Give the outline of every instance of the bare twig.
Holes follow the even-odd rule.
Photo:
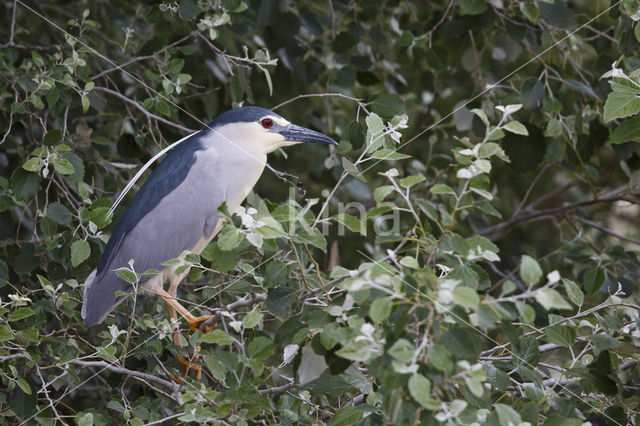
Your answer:
[[[330,97],[337,97],[345,99],[350,100],[357,103],[359,107],[363,109],[368,115],[370,113],[366,107],[367,104],[362,101],[361,99],[339,93],[315,93],[313,94],[300,94],[295,97],[281,103],[271,108],[274,111],[288,104],[303,98],[319,97],[323,98]]]
[[[205,321],[200,325],[200,329],[204,330],[210,325],[215,323],[222,315],[222,311],[232,312],[236,309],[240,307],[252,305],[252,304],[266,300],[267,296],[264,294],[249,294],[241,299],[229,304],[222,308],[218,309],[216,313],[210,318]]]
[[[290,389],[293,385],[293,383],[287,383],[287,384],[280,386],[263,389],[258,390],[259,393],[263,395],[269,395],[275,393],[280,393],[285,392]]]
[[[572,215],[571,218],[588,226],[599,230],[605,233],[615,237],[621,240],[629,242],[636,245],[640,246],[640,241],[635,240],[631,238],[623,236],[595,222],[588,220],[576,215]]]
[[[288,179],[288,178],[292,178],[297,180],[299,177],[295,175],[282,171],[280,171],[271,166],[270,164],[266,163],[266,167],[278,178],[284,182],[295,186],[297,184]]]
[[[170,390],[175,393],[180,391],[181,385],[175,383],[158,377],[151,374],[139,372],[108,363],[105,361],[85,361],[77,359],[69,362],[85,367],[96,367],[108,370],[117,373],[141,379],[158,384]]]
[[[172,420],[180,417],[186,414],[186,412],[182,412],[180,413],[174,414],[164,418],[152,422],[146,423],[142,426],[148,426],[152,425],[161,424],[170,420]]]
[[[14,0],[13,4],[12,13],[12,17],[10,27],[10,35],[8,44],[11,46],[15,45],[14,44],[15,26],[16,16],[17,4],[17,0]]]
[[[567,213],[582,207],[586,207],[598,204],[614,202],[614,201],[627,200],[625,194],[630,190],[626,184],[620,187],[594,199],[574,203],[563,206],[537,211],[533,211],[526,209],[520,214],[512,216],[509,220],[486,228],[477,232],[480,235],[506,235],[511,228],[520,224],[534,221]]]
[[[537,174],[529,186],[522,200],[514,212],[513,216],[517,216],[526,203],[533,189],[538,181],[544,173],[553,163],[547,163]]]
[[[17,359],[26,358],[26,357],[24,354],[20,353],[15,353],[17,354],[13,354],[5,356],[0,356],[0,362],[2,362],[13,359]]]
[[[45,398],[46,398],[56,418],[60,422],[65,425],[68,424],[63,421],[56,409],[47,389],[48,385],[44,379],[41,373],[40,367],[36,362],[36,370],[39,377],[42,383],[42,387],[41,391],[45,394]]]
[[[137,102],[129,98],[118,92],[108,88],[99,86],[96,86],[93,90],[100,91],[111,95],[117,97],[127,103],[133,106],[144,114],[149,118],[156,120],[170,126],[178,129],[186,133],[192,133],[196,130],[193,130],[154,114],[148,111]]]
[[[157,55],[175,46],[180,44],[196,34],[196,31],[195,31],[166,46],[150,55],[135,57],[126,62],[122,64],[103,71],[91,77],[91,80],[95,80],[105,75],[114,71],[120,70],[126,67],[131,64],[145,60],[155,58],[157,57]]]

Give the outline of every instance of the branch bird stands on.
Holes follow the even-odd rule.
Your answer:
[[[137,290],[156,294],[164,299],[171,320],[176,319],[179,313],[194,331],[212,315],[194,316],[176,299],[178,286],[189,270],[176,271],[179,265],[162,266],[163,262],[177,257],[185,251],[200,253],[221,229],[222,223],[216,210],[224,202],[231,208],[240,205],[259,179],[266,164],[267,154],[281,147],[302,143],[318,143],[338,145],[333,139],[321,133],[292,124],[276,113],[260,107],[242,107],[222,113],[205,128],[173,144],[169,153],[147,180],[119,220],[107,244],[97,268],[90,274],[85,283],[82,317],[89,327],[98,324],[127,297],[116,292],[134,293],[135,286],[119,277],[115,271],[127,267],[132,259],[135,270],[142,272],[152,269],[161,270],[157,275],[141,277]],[[175,344],[181,345],[180,333],[176,330],[173,336]],[[189,368],[190,363],[182,358],[181,362]],[[169,280],[168,291],[162,286]],[[202,331],[211,331],[213,325]]]

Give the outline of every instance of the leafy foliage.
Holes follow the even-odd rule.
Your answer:
[[[640,127],[639,12],[636,1],[465,0],[436,2],[224,0],[220,1],[126,2],[106,2],[8,2],[2,29],[0,109],[0,334],[1,414],[7,423],[145,424],[154,422],[388,424],[637,424],[640,332],[638,328]],[[227,226],[203,252],[167,261],[190,273],[178,296],[195,314],[212,313],[219,328],[209,333],[182,329],[182,345],[173,344],[173,330],[160,299],[132,295],[101,325],[88,329],[81,320],[82,283],[96,265],[114,224],[108,209],[138,168],[158,151],[227,109],[244,103],[272,107],[293,122],[322,130],[340,141],[339,147],[300,146],[272,155],[271,166],[299,175],[302,188],[284,184],[280,176],[266,172],[242,208],[221,211]],[[192,373],[180,384],[178,356],[188,357],[203,369],[200,381]],[[133,264],[117,273],[136,285],[144,276]]]

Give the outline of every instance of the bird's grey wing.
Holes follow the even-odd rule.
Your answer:
[[[128,266],[129,260],[134,259],[134,269],[138,274],[150,269],[163,269],[162,262],[176,257],[186,250],[191,250],[203,236],[208,237],[210,233],[210,224],[218,222],[217,208],[224,201],[224,188],[219,184],[223,182],[211,167],[212,162],[207,160],[205,155],[199,155],[204,151],[196,151],[193,155],[187,174],[180,183],[158,200],[154,199],[155,205],[144,214],[135,224],[125,231],[120,230],[109,254],[106,249],[102,260],[90,285],[86,286],[83,310],[83,317],[88,325],[99,323],[122,300],[114,295],[116,291],[132,292],[132,286],[118,277],[114,271],[119,268]],[[150,180],[160,169],[158,168],[141,189],[142,196],[137,195],[136,199],[153,198],[149,191],[159,190],[158,184],[166,183],[162,179]],[[128,210],[139,207],[135,199]],[[168,163],[168,156],[162,164]],[[129,218],[124,216],[121,222]]]

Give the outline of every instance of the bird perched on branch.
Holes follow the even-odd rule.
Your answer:
[[[177,265],[165,267],[161,263],[177,257],[185,250],[199,254],[220,230],[222,224],[216,210],[224,202],[230,207],[240,205],[259,179],[266,164],[267,154],[281,147],[302,143],[319,143],[336,145],[335,141],[324,134],[292,124],[276,113],[260,107],[242,107],[222,113],[204,129],[178,141],[157,156],[170,149],[169,153],[147,180],[119,220],[107,244],[98,266],[86,279],[82,313],[82,317],[88,326],[99,324],[126,296],[115,294],[119,292],[134,293],[134,286],[116,275],[115,270],[127,267],[132,258],[135,270],[140,273],[152,269],[160,270],[160,274],[140,278],[139,289],[162,296],[172,319],[179,313],[194,330],[210,316],[194,316],[176,300],[177,287],[188,271],[176,274]],[[128,190],[143,171],[144,167],[124,191]],[[170,282],[168,290],[162,288],[166,280]]]

